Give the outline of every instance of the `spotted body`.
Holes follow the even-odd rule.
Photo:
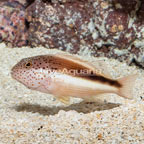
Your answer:
[[[17,80],[23,84],[27,87],[34,90],[40,91],[46,93],[52,94],[57,98],[62,101],[62,102],[67,103],[69,102],[69,98],[72,97],[82,98],[89,101],[96,101],[98,96],[99,97],[103,95],[103,94],[110,93],[114,93],[126,98],[132,98],[132,87],[134,83],[137,76],[137,75],[128,76],[121,79],[116,80],[111,78],[106,75],[101,71],[102,69],[100,65],[93,65],[92,64],[88,62],[78,58],[78,57],[65,54],[59,54],[55,55],[44,55],[27,58],[22,60],[12,68],[12,77]],[[100,61],[96,61],[97,64],[101,62]]]

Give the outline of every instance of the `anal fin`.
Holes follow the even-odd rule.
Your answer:
[[[56,99],[65,104],[68,105],[70,104],[70,97],[68,96],[56,96],[55,95]]]

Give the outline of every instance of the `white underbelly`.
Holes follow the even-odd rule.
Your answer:
[[[69,75],[63,74],[57,74],[59,75],[55,75],[55,78],[59,80],[66,86],[74,89],[74,90],[79,87],[80,88],[84,90],[85,89],[90,89],[90,90],[95,92],[96,93],[98,92],[103,93],[116,92],[117,90],[117,88],[108,84],[97,81],[93,81],[82,78],[74,77]]]

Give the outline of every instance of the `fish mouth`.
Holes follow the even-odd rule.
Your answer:
[[[16,65],[12,67],[11,71],[10,75],[11,73],[12,78],[16,79],[15,78]]]
[[[15,79],[14,73],[14,69],[12,67],[11,73],[10,71],[11,77]]]
[[[11,75],[15,80],[16,78],[17,73],[20,69],[19,65],[20,66],[19,64],[15,64],[11,69]]]

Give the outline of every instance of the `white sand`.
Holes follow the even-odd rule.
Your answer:
[[[66,106],[62,104],[56,100],[50,95],[41,93],[36,91],[32,91],[16,81],[12,79],[10,73],[12,66],[23,58],[31,56],[44,54],[57,51],[53,50],[49,50],[42,48],[37,48],[33,49],[27,48],[7,48],[4,44],[0,44],[0,144],[87,144],[104,144],[124,144],[129,143],[134,144],[140,144],[144,143],[144,75],[143,70],[139,70],[135,67],[128,67],[125,63],[121,63],[115,60],[109,60],[105,58],[108,67],[111,74],[114,78],[120,77],[134,73],[139,73],[139,76],[136,82],[134,89],[134,100],[127,100],[120,97],[116,95],[109,95],[105,97],[105,101],[110,103],[101,104],[99,103],[85,103],[78,99],[71,99],[71,106]],[[96,59],[88,57],[89,61],[93,61]]]

